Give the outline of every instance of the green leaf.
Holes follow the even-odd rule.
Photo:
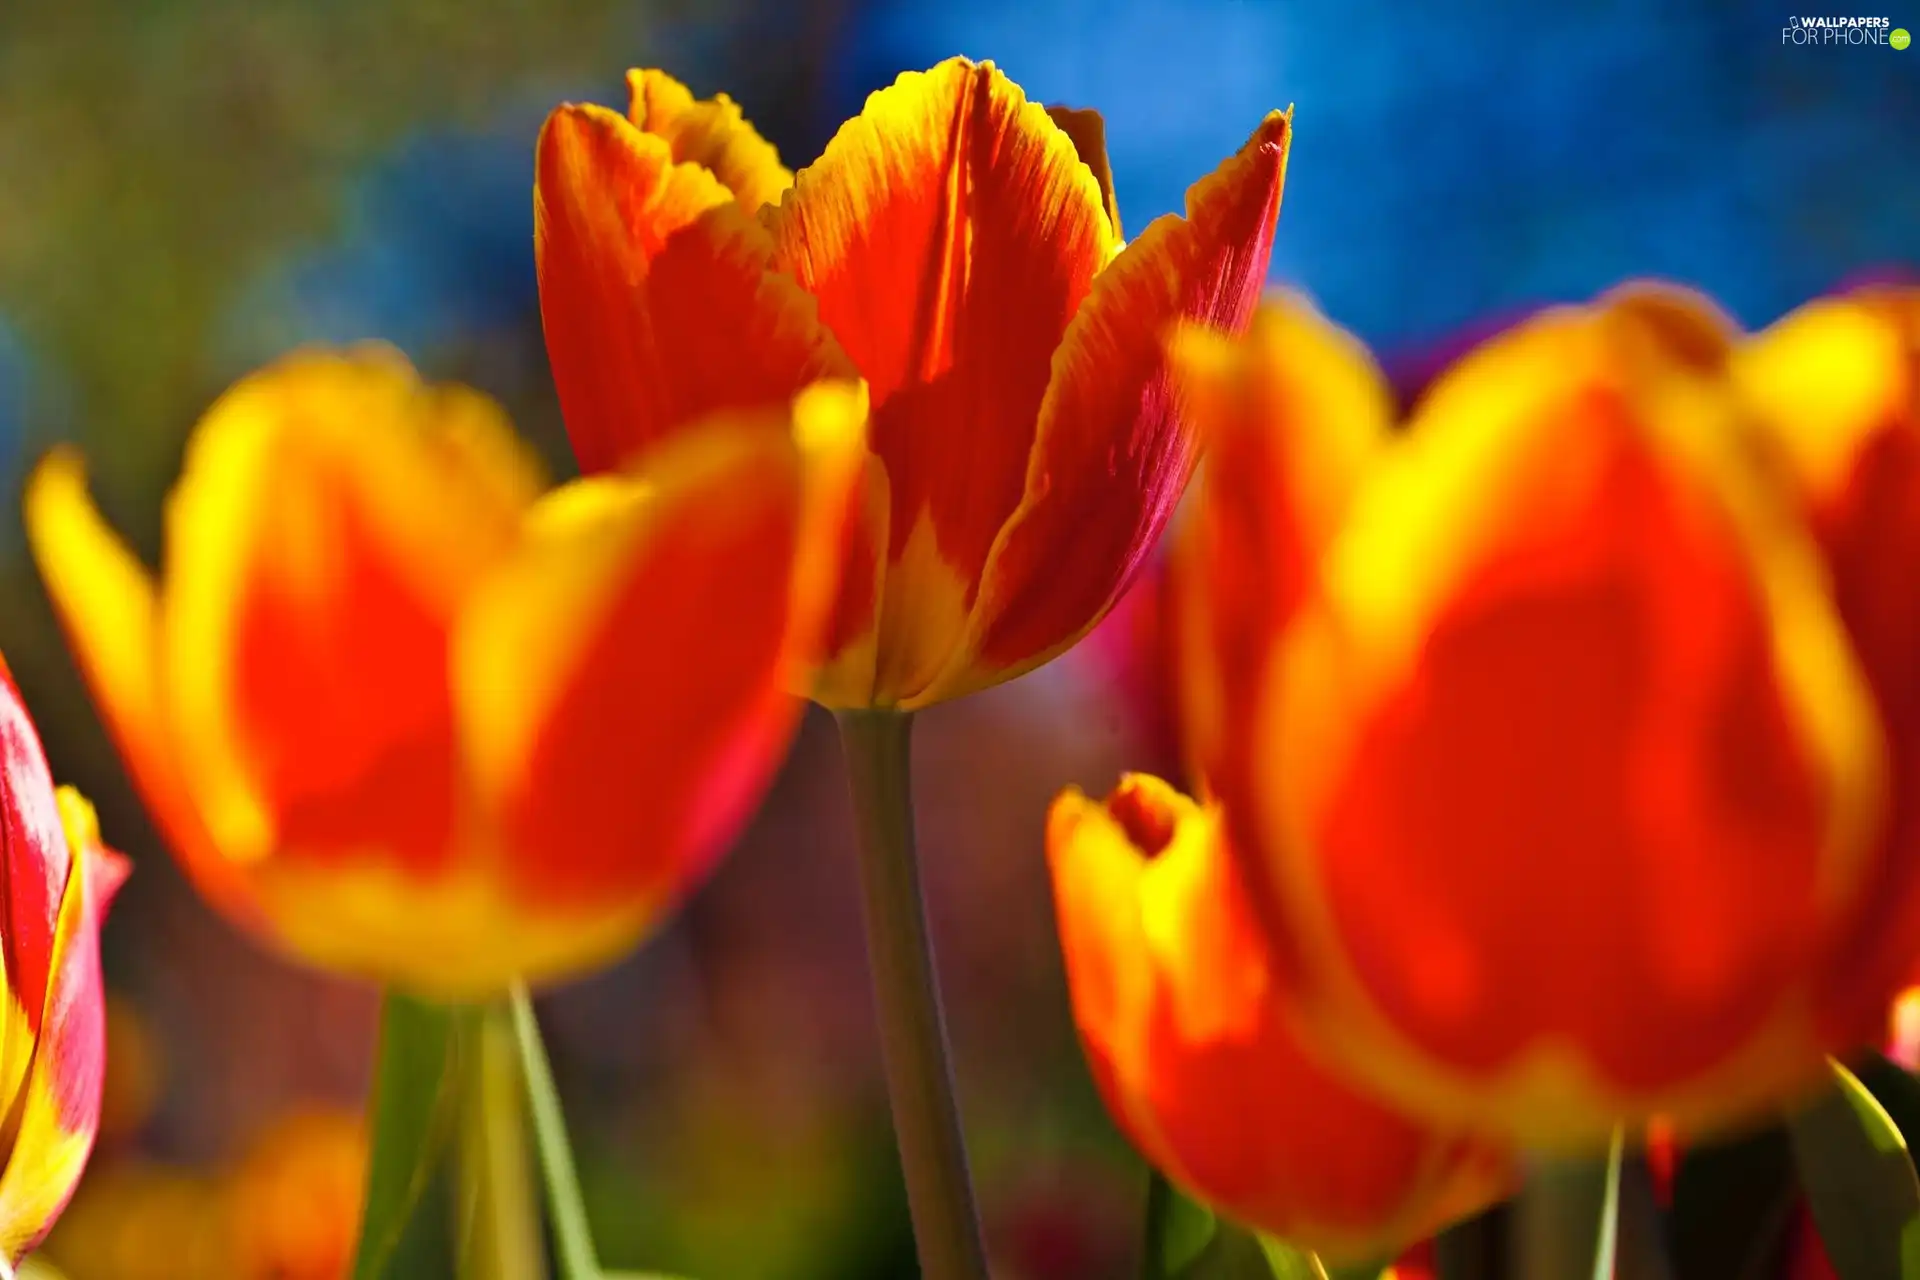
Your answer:
[[[519,1052],[531,1123],[547,1192],[547,1206],[559,1280],[603,1280],[592,1237],[558,1092],[529,993],[522,987],[514,990],[511,1006],[513,1027]]]
[[[1149,1173],[1142,1265],[1142,1280],[1158,1280],[1185,1275],[1212,1243],[1219,1226],[1218,1220],[1210,1209],[1183,1195],[1156,1169]]]
[[[1218,1217],[1213,1211],[1181,1193],[1156,1171],[1149,1182],[1142,1280],[1375,1280],[1385,1266],[1375,1265],[1328,1269],[1315,1255]]]
[[[1376,1261],[1359,1264],[1336,1265],[1321,1260],[1319,1263],[1326,1280],[1379,1280],[1391,1265],[1391,1261],[1384,1262]]]
[[[1791,1146],[1784,1128],[1773,1126],[1753,1132],[1685,1146],[1675,1173],[1670,1218],[1674,1268],[1679,1280],[1763,1280],[1775,1271],[1800,1195]]]
[[[1905,1140],[1910,1152],[1920,1140],[1920,1081],[1904,1067],[1880,1053],[1869,1051],[1849,1066],[1856,1079],[1871,1092],[1890,1117]]]
[[[1829,1258],[1840,1280],[1920,1280],[1920,1183],[1900,1131],[1886,1109],[1852,1072],[1833,1062],[1834,1087],[1788,1120],[1788,1129],[1806,1198]]]
[[[471,1013],[424,1002],[396,993],[387,993],[383,1005],[370,1112],[371,1148],[361,1234],[352,1273],[353,1280],[451,1280],[455,1272],[452,1204],[447,1162],[456,1130]]]

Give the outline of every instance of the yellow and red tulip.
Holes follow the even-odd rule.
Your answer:
[[[0,881],[0,936],[4,936],[4,997],[0,997],[0,1100],[8,1119],[0,1145],[0,1260],[12,1267],[45,1236],[76,1189],[98,1131],[104,1070],[104,1001],[99,960],[99,929],[114,893],[125,876],[125,862],[102,844],[91,806],[70,788],[55,788],[38,737],[5,664],[0,662],[0,822],[5,824]]]
[[[1691,294],[1645,288],[1539,314],[1481,346],[1438,379],[1398,435],[1378,371],[1355,342],[1293,302],[1265,311],[1241,345],[1198,334],[1179,342],[1179,364],[1211,451],[1205,498],[1182,546],[1180,622],[1186,724],[1290,988],[1345,1067],[1416,1113],[1550,1147],[1600,1145],[1616,1125],[1667,1114],[1691,1133],[1770,1105],[1820,1079],[1824,1054],[1847,1046],[1828,1027],[1815,977],[1874,923],[1862,899],[1875,867],[1888,779],[1880,720],[1812,539],[1761,458],[1728,370],[1732,328]]]
[[[1838,1037],[1865,1043],[1874,1040],[1890,993],[1910,979],[1920,952],[1920,403],[1920,289],[1884,287],[1809,303],[1741,346],[1733,365],[1772,460],[1816,536],[1831,578],[1834,598],[1881,712],[1893,768],[1892,803],[1884,839],[1875,851],[1863,904],[1872,915],[1828,966],[1821,1007]]]
[[[1509,1187],[1512,1165],[1500,1147],[1416,1122],[1327,1068],[1287,1012],[1285,996],[1214,813],[1150,776],[1131,775],[1102,803],[1070,790],[1054,803],[1047,832],[1060,932],[1078,1027],[1097,1083],[1114,1117],[1150,1161],[1187,1190],[1233,1218],[1341,1262],[1378,1258],[1490,1203]]]
[[[1196,439],[1172,392],[1162,338],[1176,320],[1242,327],[1264,279],[1289,144],[1289,116],[1269,115],[1242,150],[1188,192],[1188,217],[1163,217],[1123,244],[1098,115],[1035,105],[993,65],[955,58],[875,93],[811,166],[793,176],[726,97],[702,103],[660,71],[631,72],[629,113],[564,105],[549,118],[538,148],[535,211],[542,314],[566,423],[583,471],[610,468],[699,412],[782,399],[819,376],[863,376],[873,391],[863,496],[814,698],[828,706],[916,708],[1000,682],[1046,662],[1082,637],[1120,596],[1172,513],[1196,462]]]
[[[152,578],[94,511],[76,455],[54,453],[31,479],[26,512],[33,549],[84,673],[162,831],[208,898],[245,926],[307,962],[440,995],[480,995],[608,962],[633,943],[705,869],[755,801],[786,745],[831,599],[856,475],[864,402],[856,387],[818,386],[786,405],[723,414],[679,432],[630,468],[540,493],[540,478],[496,405],[465,388],[426,386],[396,353],[374,347],[341,354],[302,353],[238,383],[200,424],[169,506],[163,573]]]

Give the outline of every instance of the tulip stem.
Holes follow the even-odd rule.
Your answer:
[[[864,920],[887,1086],[923,1280],[985,1280],[987,1269],[968,1170],[924,901],[919,881],[910,785],[910,713],[872,710],[837,713],[858,830]]]
[[[466,1056],[463,1096],[464,1122],[459,1129],[460,1225],[461,1256],[458,1271],[463,1280],[543,1280],[547,1274],[527,1136],[527,1110],[516,1052],[512,1011],[502,1003],[487,1007],[471,1027],[473,1051]]]
[[[602,1274],[593,1241],[560,1100],[530,996],[523,987],[516,987],[511,1000],[513,1021],[538,1154],[544,1177],[559,1280],[601,1280]]]
[[[1519,1280],[1613,1280],[1616,1245],[1620,1172],[1623,1152],[1622,1132],[1616,1130],[1608,1155],[1602,1159],[1535,1156],[1529,1162],[1513,1216]]]

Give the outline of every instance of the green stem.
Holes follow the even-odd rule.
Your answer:
[[[425,1002],[391,991],[383,1000],[368,1121],[371,1147],[358,1246],[352,1272],[353,1280],[452,1280],[455,1268],[447,1159],[459,1119],[460,1087],[470,1046],[471,1011]]]
[[[512,997],[512,1018],[539,1157],[545,1181],[559,1280],[602,1280],[563,1112],[531,1000],[524,987],[516,987]]]
[[[1526,1171],[1525,1181],[1515,1205],[1513,1221],[1519,1280],[1613,1280],[1618,1208],[1618,1184],[1623,1145],[1621,1134],[1616,1130],[1609,1154],[1601,1159],[1533,1158]]]
[[[875,710],[839,712],[838,719],[858,828],[865,927],[888,1090],[923,1280],[985,1280],[987,1268],[970,1182],[917,863],[910,785],[910,714]]]
[[[526,1112],[512,1011],[504,1004],[489,1005],[471,1031],[475,1051],[468,1055],[458,1156],[461,1192],[461,1280],[545,1280],[547,1273],[538,1207],[533,1189]]]

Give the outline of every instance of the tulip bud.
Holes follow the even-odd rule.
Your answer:
[[[1249,1225],[1337,1260],[1379,1257],[1489,1203],[1507,1187],[1511,1169],[1501,1149],[1411,1120],[1326,1065],[1288,1010],[1233,861],[1222,842],[1218,817],[1151,776],[1131,775],[1102,803],[1070,790],[1054,802],[1047,835],[1062,941],[1078,1026],[1095,1078],[1113,1116],[1151,1162],[1197,1197]]]
[[[1008,680],[1061,654],[1089,631],[1122,595],[1175,509],[1197,460],[1196,436],[1172,389],[1162,333],[1179,320],[1242,328],[1265,275],[1290,143],[1290,116],[1271,112],[1240,150],[1190,189],[1186,217],[1164,216],[1122,242],[1100,117],[1088,111],[1044,110],[992,64],[953,58],[874,93],[809,167],[793,175],[727,97],[702,101],[657,69],[629,73],[629,112],[568,103],[550,116],[539,143],[534,213],[543,322],[567,429],[584,472],[605,470],[712,409],[779,401],[819,376],[863,377],[873,388],[862,495],[814,697],[827,707],[914,709]]]

